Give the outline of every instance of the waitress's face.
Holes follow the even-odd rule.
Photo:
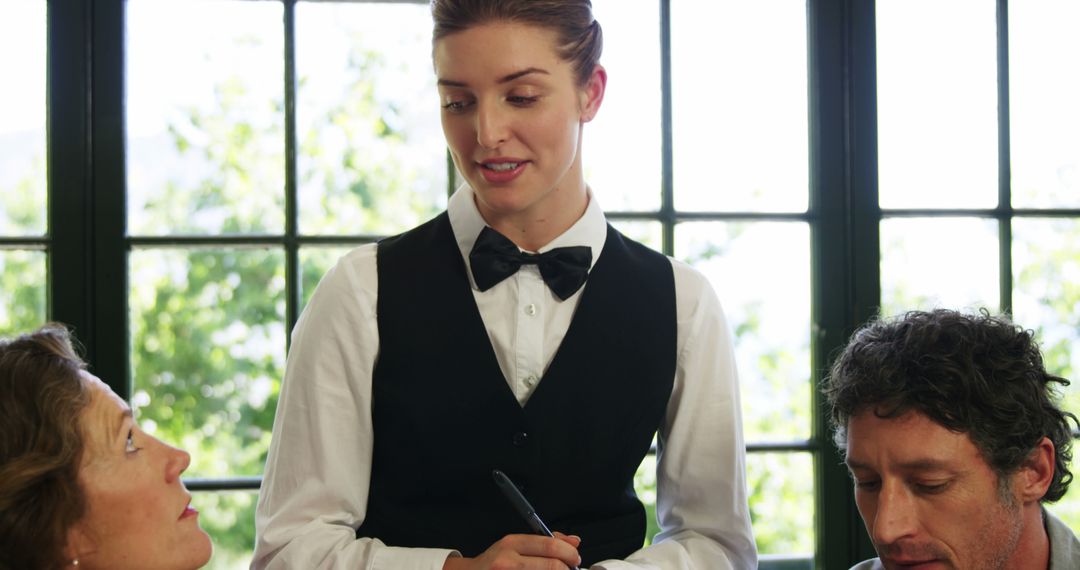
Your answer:
[[[83,378],[91,393],[90,404],[80,417],[84,443],[84,455],[78,477],[86,495],[87,513],[69,535],[70,556],[79,559],[79,568],[186,570],[197,568],[208,562],[212,547],[208,536],[198,525],[198,512],[190,507],[191,497],[179,477],[189,464],[190,457],[186,452],[170,446],[140,430],[132,418],[130,408],[103,381],[83,371]]]
[[[495,22],[475,26],[439,39],[434,46],[434,59],[442,108],[442,126],[456,166],[475,191],[480,212],[492,224],[502,220],[518,220],[533,223],[579,216],[586,201],[580,154],[582,124],[593,118],[602,99],[606,77],[603,67],[597,66],[586,86],[578,85],[572,65],[557,54],[555,32],[542,27],[508,22]]]

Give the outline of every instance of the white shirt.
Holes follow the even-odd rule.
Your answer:
[[[328,568],[385,570],[440,570],[451,550],[395,547],[374,539],[354,536],[366,513],[372,461],[372,374],[378,354],[376,244],[366,244],[343,256],[321,281],[295,327],[256,515],[257,540],[252,568]],[[661,530],[652,543],[624,560],[594,564],[593,569],[620,570],[638,569],[705,570],[756,568],[757,553],[752,536],[747,500],[740,400],[730,331],[716,295],[702,274],[682,263],[672,259],[676,292],[677,328],[677,368],[671,396],[658,436],[657,512]],[[519,402],[526,403],[565,336],[582,291],[561,302],[543,283],[536,265],[524,265],[517,273],[482,293],[473,284],[473,294],[502,371]],[[448,216],[467,269],[472,245],[485,223],[474,205],[472,190],[465,185],[449,199]],[[578,244],[592,247],[594,264],[606,239],[606,219],[592,196],[586,211],[573,226],[539,251]]]

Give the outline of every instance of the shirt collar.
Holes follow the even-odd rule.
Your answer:
[[[475,205],[473,188],[463,183],[448,200],[448,217],[458,246],[464,260],[471,285],[475,288],[470,266],[469,255],[481,230],[487,225]],[[585,212],[570,228],[539,249],[538,253],[543,253],[557,247],[580,246],[590,247],[592,254],[592,267],[596,262],[606,240],[607,232],[607,222],[602,210],[591,191],[587,189],[589,201]]]

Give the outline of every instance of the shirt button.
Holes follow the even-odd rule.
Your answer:
[[[514,433],[512,440],[515,447],[523,447],[528,444],[529,436],[525,431]]]
[[[524,307],[524,311],[526,315],[530,316],[534,316],[537,312],[537,308],[535,304],[530,303]]]
[[[524,381],[527,387],[531,388],[535,386],[537,382],[537,377],[535,376],[530,375],[524,379]]]

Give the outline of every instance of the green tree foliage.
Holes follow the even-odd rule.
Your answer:
[[[46,316],[46,257],[44,251],[9,249],[0,248],[0,336],[26,332],[42,324]],[[0,235],[40,235],[45,225],[45,173],[44,162],[40,156],[31,160],[27,172],[10,188],[0,187]]]
[[[1016,272],[1014,302],[1017,322],[1034,330],[1041,345],[1047,370],[1072,382],[1060,395],[1063,407],[1080,416],[1080,300],[1080,245],[1080,220],[1026,220],[1014,229],[1014,256],[1018,258],[1013,268]],[[1080,533],[1080,492],[1075,481],[1066,496],[1049,508]],[[1071,469],[1075,476],[1078,471],[1078,463],[1074,459]],[[1074,458],[1078,451],[1074,443]]]
[[[141,423],[158,436],[190,451],[194,459],[185,477],[216,477],[261,474],[265,460],[284,363],[286,341],[284,252],[277,248],[148,248],[135,250],[130,256],[134,401]],[[191,107],[168,128],[178,159],[197,167],[165,182],[162,191],[149,200],[140,215],[140,227],[177,234],[238,234],[282,231],[284,153],[281,121],[264,118],[282,113],[282,101],[256,101],[237,77],[227,77],[215,87],[216,105],[205,108]],[[357,48],[351,60],[352,87],[339,103],[299,137],[314,169],[306,172],[306,184],[319,183],[324,200],[313,205],[326,216],[334,215],[338,226],[377,232],[391,228],[385,214],[398,224],[420,220],[435,208],[408,193],[416,174],[383,147],[400,144],[406,136],[387,127],[392,110],[375,102],[371,82],[382,62],[374,53]],[[201,521],[216,543],[211,568],[246,567],[254,541],[254,492],[198,493],[194,501],[202,513]],[[315,249],[301,253],[305,299],[341,249]],[[334,155],[323,151],[319,141],[330,130],[346,144]],[[381,155],[377,163],[367,156],[374,152]]]

